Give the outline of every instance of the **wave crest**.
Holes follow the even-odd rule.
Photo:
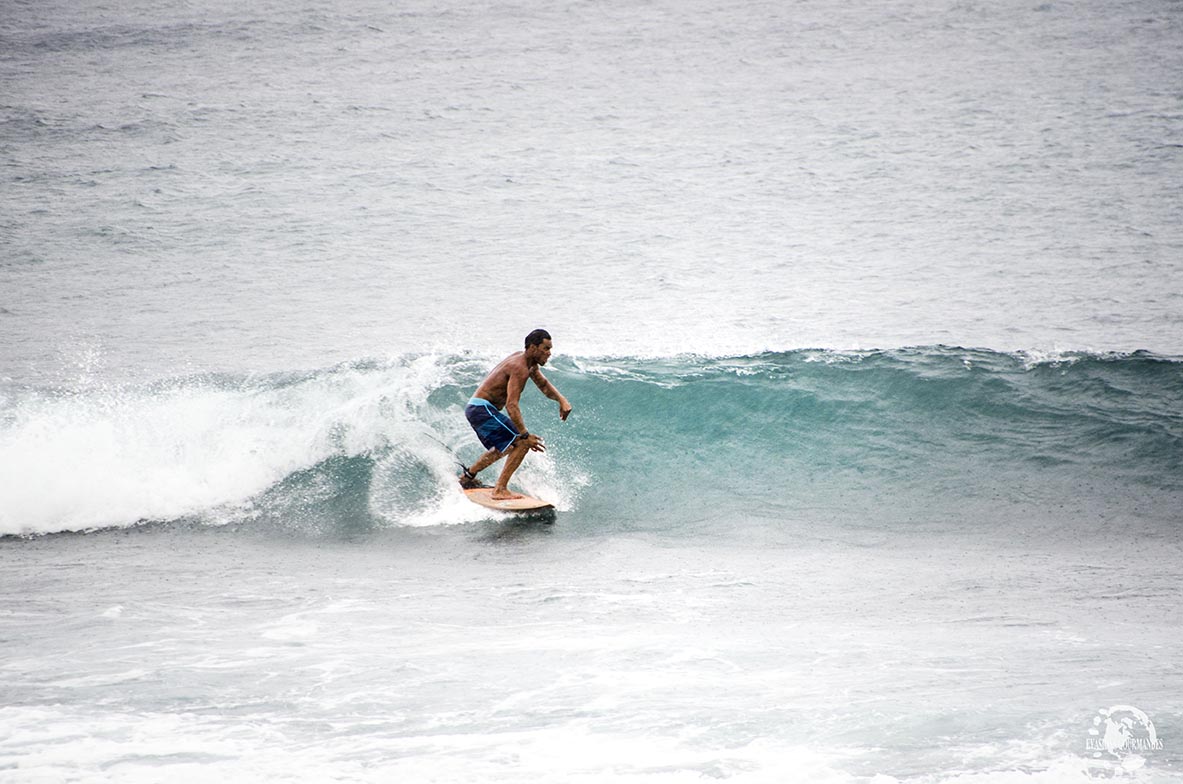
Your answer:
[[[604,359],[567,357],[547,370],[577,407],[572,421],[559,426],[552,403],[531,392],[522,398],[527,421],[549,436],[550,452],[531,456],[517,476],[520,487],[598,520],[685,520],[715,506],[763,516],[873,509],[887,498],[902,509],[939,509],[972,502],[1050,505],[1066,499],[1082,508],[1090,499],[1134,496],[1177,500],[1183,486],[1183,362],[1151,355],[1019,354],[935,347],[863,352],[798,351],[726,358]],[[487,356],[425,355],[353,363],[313,372],[250,377],[206,376],[133,387],[50,390],[8,385],[0,390],[0,534],[27,535],[186,519],[212,524],[239,522],[321,529],[467,522],[486,514],[454,492],[455,454],[471,460],[481,451],[461,415],[464,402],[490,363]]]

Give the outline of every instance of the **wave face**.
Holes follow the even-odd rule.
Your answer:
[[[606,359],[562,358],[547,371],[577,409],[568,423],[558,423],[553,403],[528,390],[522,405],[530,429],[547,437],[549,452],[530,456],[518,475],[520,487],[549,499],[582,531],[645,530],[669,533],[797,524],[970,531],[999,525],[1084,534],[1177,527],[1183,491],[1183,362],[1151,355],[1034,355],[935,347],[867,352],[798,351],[729,358]],[[421,355],[267,376],[199,376],[134,387],[90,387],[68,390],[9,385],[0,389],[0,533],[23,535],[129,526],[150,522],[229,523],[319,533],[470,522],[488,517],[454,490],[455,454],[471,462],[482,451],[462,417],[462,406],[493,358],[452,355]]]

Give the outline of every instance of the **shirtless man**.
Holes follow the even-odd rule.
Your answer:
[[[508,490],[508,482],[521,463],[528,451],[545,452],[543,438],[526,430],[519,405],[519,400],[527,379],[532,380],[545,396],[558,402],[560,419],[565,421],[573,409],[568,401],[541,373],[540,367],[546,364],[552,352],[552,338],[546,330],[536,329],[525,337],[525,351],[515,353],[500,362],[481,383],[466,407],[465,416],[488,451],[469,468],[462,466],[463,472],[459,478],[462,488],[481,487],[476,475],[503,457],[508,457],[490,497],[496,500],[514,499],[524,497]]]

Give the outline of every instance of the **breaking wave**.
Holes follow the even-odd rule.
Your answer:
[[[549,452],[531,456],[516,477],[521,488],[554,501],[560,512],[577,514],[582,530],[641,529],[668,531],[734,522],[802,520],[923,527],[937,520],[966,519],[976,525],[1038,513],[1068,527],[1107,524],[1124,515],[1175,525],[1183,491],[1183,362],[1147,354],[1019,354],[941,347],[860,352],[796,351],[727,358],[561,358],[546,371],[577,409],[569,422],[559,423],[553,403],[528,390],[522,405],[530,429],[547,437]],[[179,521],[265,525],[332,531],[472,522],[489,516],[454,490],[456,456],[471,462],[481,451],[462,416],[462,407],[493,358],[468,355],[418,355],[264,376],[198,376],[125,387],[43,388],[8,384],[0,389],[0,534],[29,535]]]

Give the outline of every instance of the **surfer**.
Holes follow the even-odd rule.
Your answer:
[[[508,490],[508,482],[523,460],[528,451],[545,452],[545,446],[541,437],[528,431],[524,423],[519,405],[520,396],[528,379],[533,381],[545,396],[558,402],[560,419],[565,421],[573,409],[570,403],[542,374],[540,368],[549,360],[552,350],[552,338],[546,330],[536,328],[526,336],[524,351],[514,353],[499,363],[478,387],[465,410],[465,416],[488,451],[470,467],[464,467],[459,479],[462,488],[482,487],[476,475],[503,457],[507,459],[491,495],[494,500],[514,499],[524,497]]]

